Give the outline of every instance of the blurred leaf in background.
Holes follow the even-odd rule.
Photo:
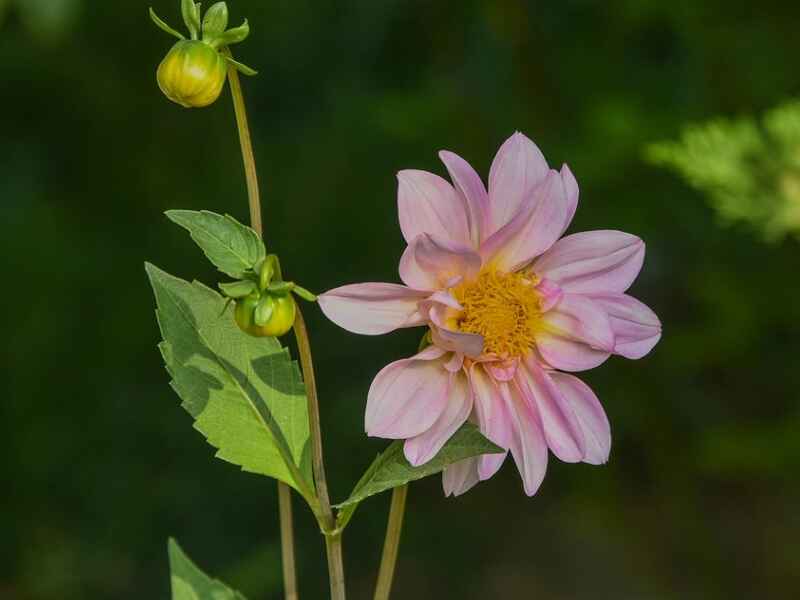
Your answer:
[[[669,167],[683,176],[688,183],[707,194],[710,202],[724,220],[731,221],[746,221],[762,232],[768,240],[777,240],[790,233],[800,236],[800,101],[793,101],[766,112],[761,120],[750,117],[735,119],[715,119],[707,123],[687,126],[683,131],[679,141],[654,144],[647,149],[647,157],[655,164]]]
[[[83,0],[0,0],[0,28],[12,8],[18,13],[20,19],[27,27],[29,31],[38,37],[55,41],[59,40],[70,31],[80,14],[83,4]]]

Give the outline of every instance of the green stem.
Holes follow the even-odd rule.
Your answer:
[[[307,394],[310,431],[312,443],[312,464],[319,503],[319,519],[321,528],[325,534],[331,595],[331,600],[345,600],[345,586],[341,532],[335,532],[336,523],[330,501],[325,472],[323,458],[320,417],[314,370],[309,338],[304,318],[298,306],[294,330],[298,348],[298,352]]]
[[[380,568],[374,596],[374,600],[388,600],[390,596],[397,558],[403,523],[408,488],[407,484],[393,489],[392,498]]]
[[[250,213],[251,228],[263,237],[260,197],[255,161],[244,99],[238,73],[235,67],[229,67],[228,74],[231,90],[246,178]],[[279,511],[285,600],[298,600],[297,583],[295,563],[291,495],[289,486],[278,480]],[[230,50],[225,51],[230,57]]]

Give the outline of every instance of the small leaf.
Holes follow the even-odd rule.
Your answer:
[[[238,71],[247,76],[254,76],[258,74],[258,71],[242,63],[237,61],[230,57],[225,57],[226,61],[232,66],[236,68]]]
[[[208,258],[219,270],[235,279],[241,279],[254,268],[255,264],[264,258],[266,253],[262,240],[255,231],[243,225],[230,216],[224,216],[207,211],[171,210],[166,212],[168,218],[189,231],[193,240],[198,244]]]
[[[214,4],[208,9],[203,20],[203,36],[204,40],[209,40],[223,33],[228,25],[228,8],[226,2],[222,1]]]
[[[218,451],[216,457],[239,466],[246,471],[276,478],[295,488],[314,507],[316,502],[311,471],[307,401],[298,366],[275,338],[243,336],[228,309],[223,315],[225,299],[209,288],[197,282],[189,283],[148,264],[146,269],[156,297],[158,321],[164,340],[159,347],[172,380],[171,385],[182,400],[182,405],[195,421],[194,426]]]
[[[243,280],[234,282],[217,284],[225,296],[236,299],[245,297],[257,289],[257,285],[251,280]]]
[[[269,285],[267,289],[271,292],[281,294],[291,291],[295,286],[293,282],[278,281]]]
[[[502,449],[491,442],[482,435],[476,426],[466,422],[450,439],[433,459],[418,467],[410,466],[403,453],[403,441],[399,440],[392,443],[387,450],[378,456],[355,487],[349,498],[335,507],[341,509],[337,521],[340,529],[346,526],[359,503],[370,496],[440,472],[446,467],[461,460],[485,454],[503,453]]]
[[[269,321],[274,311],[274,300],[270,295],[265,295],[256,307],[254,314],[254,322],[259,327],[264,327]]]
[[[244,22],[241,26],[234,28],[228,30],[216,37],[213,44],[218,47],[227,46],[239,43],[245,40],[250,35],[250,27],[246,18]]]
[[[175,540],[171,538],[168,543],[168,552],[170,565],[172,600],[246,600],[242,594],[230,588],[221,582],[211,578],[201,571],[189,558],[183,551]]]
[[[198,39],[201,27],[197,9],[193,0],[182,0],[181,5],[181,10],[184,22],[191,35],[191,39],[195,40]]]
[[[176,30],[172,28],[161,19],[157,15],[152,7],[149,10],[150,16],[155,25],[167,33],[176,37],[181,40],[186,40],[185,36]]]
[[[300,286],[294,285],[293,291],[296,295],[305,300],[311,302],[317,302],[317,296],[311,292]]]

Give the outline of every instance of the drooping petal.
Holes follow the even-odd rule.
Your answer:
[[[566,193],[560,174],[556,171],[550,171],[541,182],[530,194],[518,211],[506,224],[490,236],[481,246],[481,254],[485,262],[490,263],[500,270],[511,272],[528,263],[551,247],[562,233],[567,211]]]
[[[437,290],[442,288],[447,282],[455,277],[471,278],[478,274],[481,267],[481,256],[466,246],[451,243],[429,234],[423,233],[414,238],[402,256],[399,269],[400,276],[404,283],[412,288],[422,290]]]
[[[545,371],[535,361],[528,359],[518,371],[516,381],[523,399],[528,402],[535,404],[540,419],[547,444],[556,457],[565,462],[580,462],[586,456],[586,443],[582,427],[570,403],[565,400],[560,390]]]
[[[525,203],[530,201],[530,193],[547,175],[549,168],[543,154],[532,141],[520,132],[515,132],[500,148],[490,168],[489,183],[489,202],[488,229],[484,234],[484,239],[506,225]]]
[[[554,368],[570,371],[577,371],[593,368],[605,361],[614,349],[615,338],[607,313],[591,299],[580,295],[564,294],[556,306],[542,315],[542,329],[535,333],[536,346],[544,359]]]
[[[566,216],[560,236],[564,233],[571,223],[577,209],[579,198],[579,189],[577,181],[568,166],[564,163],[560,172],[565,190],[566,196]]]
[[[605,310],[609,316],[611,325],[615,335],[614,353],[618,354],[630,359],[639,359],[649,353],[661,337],[661,324],[656,314],[648,307],[637,299],[625,294],[610,294],[606,295],[590,295],[591,299]]]
[[[443,487],[445,496],[459,496],[466,492],[479,482],[478,471],[477,467],[478,459],[474,458],[469,458],[453,464],[445,468],[443,475]]]
[[[455,312],[446,305],[424,302],[422,310],[427,310],[427,316],[431,324],[431,338],[434,344],[443,349],[473,358],[477,358],[482,354],[484,346],[484,337],[478,334],[457,331],[448,322],[448,313]]]
[[[327,291],[319,296],[318,301],[321,309],[328,318],[341,327],[355,333],[370,335],[384,334],[398,328],[411,327],[424,324],[425,318],[418,310],[418,303],[426,297],[427,293],[410,289],[403,285],[386,283],[364,283],[344,286]]]
[[[541,421],[535,405],[524,400],[516,387],[509,383],[499,383],[498,387],[510,416],[514,432],[510,449],[515,462],[522,478],[525,492],[528,496],[533,496],[538,490],[545,476],[547,465],[547,445],[544,435]]]
[[[553,280],[561,286],[565,292],[578,293],[622,293],[633,283],[642,266],[645,253],[645,246],[642,240],[636,236],[619,231],[602,230],[576,233],[562,238],[534,262],[532,269],[538,276]]]
[[[430,346],[414,357],[397,361],[388,365],[380,371],[373,381],[368,394],[365,418],[365,428],[369,436],[393,439],[407,439],[420,434],[429,429],[446,409],[450,374],[444,369],[442,357],[445,352],[434,346]]]
[[[471,238],[465,201],[446,180],[434,174],[418,170],[405,170],[398,173],[398,205],[400,226],[406,241],[410,244],[419,234],[428,233],[444,240],[462,244],[471,244]]]
[[[404,447],[404,455],[412,466],[419,466],[426,463],[436,455],[450,438],[466,421],[472,410],[472,397],[466,375],[462,372],[450,373],[447,395],[447,406],[440,416],[428,430],[412,438],[406,440]]]
[[[487,228],[486,220],[488,213],[488,194],[480,177],[467,161],[454,153],[447,151],[441,151],[438,155],[445,165],[456,189],[464,198],[466,203],[471,239],[473,248],[478,248],[481,241],[482,232]]]
[[[607,463],[610,451],[611,441],[610,424],[603,408],[593,391],[583,382],[576,377],[568,374],[553,371],[548,374],[560,390],[564,399],[571,405],[581,425],[586,442],[586,451],[583,462],[596,465]]]
[[[473,393],[475,413],[482,434],[501,448],[508,449],[511,445],[513,434],[512,426],[508,412],[495,384],[485,372],[482,366],[475,364],[470,371],[470,383]],[[497,472],[504,461],[507,453],[482,455],[478,460],[478,474],[480,480],[487,480]]]

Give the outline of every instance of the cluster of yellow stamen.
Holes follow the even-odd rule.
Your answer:
[[[526,354],[534,344],[534,334],[541,317],[540,296],[535,289],[537,282],[536,277],[518,273],[507,273],[485,268],[476,279],[460,284],[451,291],[464,309],[455,318],[459,331],[478,334],[484,337],[484,352],[506,357],[517,357]]]

